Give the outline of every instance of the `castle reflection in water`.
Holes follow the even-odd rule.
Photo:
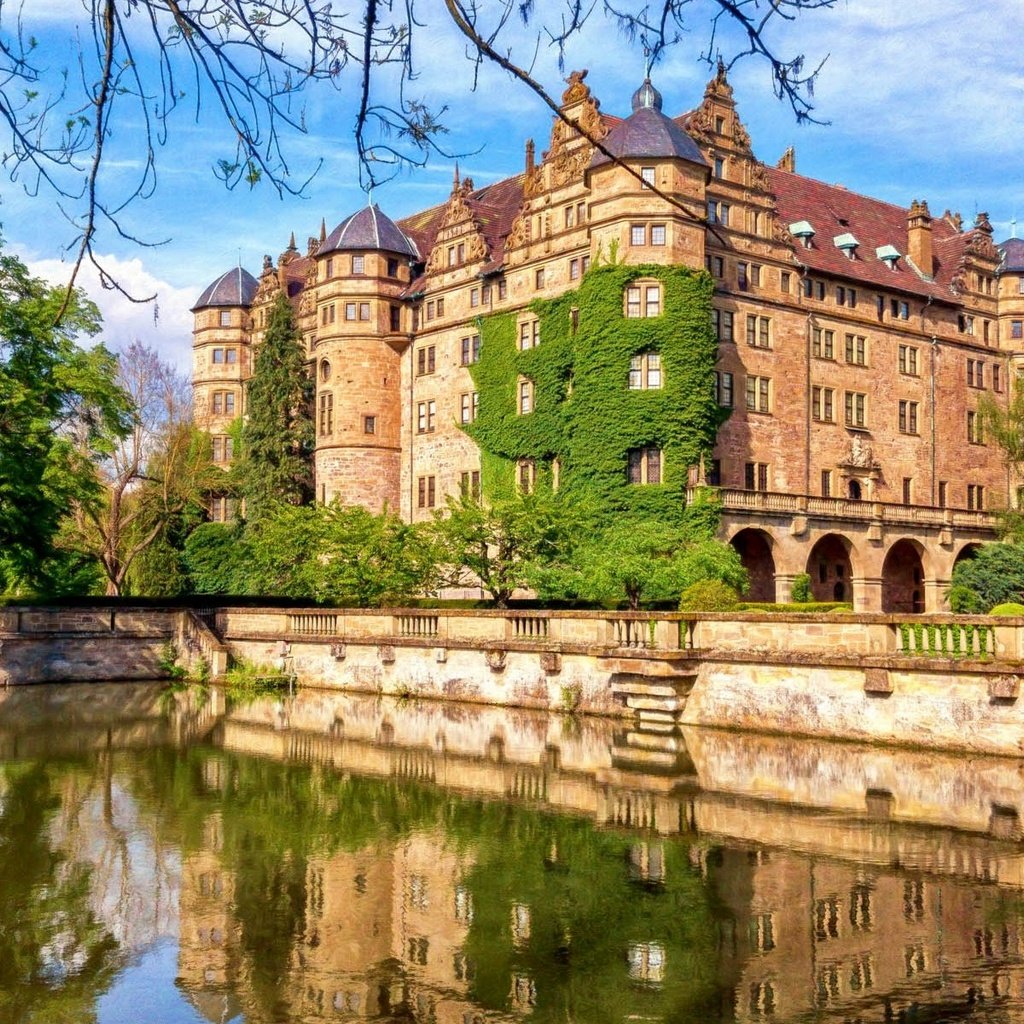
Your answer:
[[[539,966],[560,959],[582,971],[591,942],[606,941],[615,954],[600,963],[606,985],[619,994],[606,1019],[736,1021],[1011,1021],[1024,1012],[1021,931],[1024,858],[1020,827],[1024,788],[1021,763],[723,733],[644,734],[614,722],[308,692],[229,708],[220,694],[159,699],[146,689],[121,686],[115,697],[101,687],[82,721],[43,740],[46,714],[18,718],[38,695],[3,695],[0,751],[6,759],[33,757],[62,743],[77,754],[159,746],[191,749],[197,786],[213,798],[182,854],[177,895],[178,987],[202,1016],[215,1021],[384,1019],[458,1024],[529,1019],[590,1020],[571,1001],[554,1008],[542,990],[557,975]],[[253,762],[308,767],[324,830],[345,827],[356,834],[304,859],[299,877],[279,888],[298,927],[288,933],[276,976],[259,974],[241,873],[260,847],[260,836],[242,837],[227,812],[246,784],[238,767]],[[544,838],[540,882],[521,864],[483,866],[486,838],[458,831],[459,808],[469,799],[489,808],[482,829],[525,811],[565,816],[620,844],[584,863],[587,848]],[[366,830],[337,812],[334,782],[360,778],[389,780],[388,799],[441,800],[437,817],[421,827]],[[570,934],[570,913],[553,910],[546,892],[584,900],[587,878],[609,887],[609,905],[644,904],[643,914],[608,910],[608,927],[627,920],[629,931],[607,936]],[[509,832],[530,848],[541,828],[532,817]],[[685,990],[691,979],[703,991],[698,1005],[665,994]],[[479,942],[480,933],[502,948],[494,964]],[[583,889],[567,879],[582,872]]]

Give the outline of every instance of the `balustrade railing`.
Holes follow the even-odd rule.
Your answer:
[[[617,647],[637,649],[648,649],[656,646],[655,637],[656,620],[626,619],[614,619],[609,621],[610,638],[613,645]]]
[[[292,633],[311,635],[337,635],[338,629],[338,615],[329,613],[290,613],[288,617],[288,631]]]
[[[407,613],[395,616],[395,631],[398,636],[416,638],[436,638],[439,634],[439,616],[435,614],[425,614]]]
[[[917,622],[895,624],[891,627],[895,632],[895,645],[897,653],[909,656],[937,656],[955,658],[981,658],[994,656],[996,650],[994,626],[973,624]]]
[[[550,632],[550,620],[547,616],[539,615],[517,615],[508,617],[506,620],[509,624],[512,638],[526,640],[545,640],[549,638]]]

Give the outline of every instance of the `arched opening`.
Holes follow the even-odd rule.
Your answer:
[[[856,479],[850,479],[848,482],[848,495],[851,500],[862,500],[862,486],[860,481]]]
[[[771,549],[771,538],[763,531],[751,528],[740,530],[730,542],[739,555],[749,578],[749,588],[746,596],[748,600],[759,602],[772,602],[776,601],[775,564]]]
[[[954,560],[953,565],[953,569],[962,562],[968,560],[973,559],[982,546],[978,543],[968,543],[959,551]]]
[[[908,539],[904,539],[895,543],[886,554],[882,570],[882,611],[894,613],[921,613],[925,611],[924,571],[920,545]]]
[[[809,556],[806,571],[810,577],[812,594],[815,601],[838,601],[853,602],[852,565],[850,554],[851,544],[847,539],[835,534],[828,534],[817,541]]]

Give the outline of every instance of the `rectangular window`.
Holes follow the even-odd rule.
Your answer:
[[[856,307],[856,289],[838,285],[836,288],[836,301],[838,305],[845,305],[852,308]]]
[[[664,246],[666,243],[666,225],[662,224],[652,224],[650,228],[650,244],[653,246]]]
[[[834,358],[834,330],[815,327],[812,332],[812,354],[816,357],[830,360]]]
[[[898,407],[898,424],[900,433],[915,435],[919,433],[918,418],[919,403],[912,401],[900,400]]]
[[[908,345],[900,345],[898,351],[898,368],[900,373],[914,376],[918,376],[919,372],[918,367],[918,348]]]
[[[563,209],[563,227],[566,229],[572,228],[575,223],[575,210],[574,206],[570,205]]]
[[[734,400],[733,395],[733,375],[731,372],[719,371],[715,371],[716,389],[716,396],[717,404],[723,408],[732,408]]]
[[[627,458],[627,479],[630,484],[660,484],[662,479],[662,454],[659,448],[650,447],[629,450]]]
[[[525,321],[520,325],[519,348],[524,350],[535,347],[539,344],[539,320]]]
[[[580,262],[578,258],[574,258],[569,261],[569,279],[574,282],[580,278]]]
[[[478,392],[471,392],[469,393],[463,393],[460,397],[460,422],[464,424],[474,422],[478,410],[479,400]]]
[[[444,298],[438,298],[436,302],[436,312],[438,319],[444,315],[444,310],[445,302]]]
[[[902,500],[903,504],[908,505],[912,504],[912,478],[904,477],[902,480]]]
[[[458,243],[457,248],[457,263],[461,265],[465,259],[465,243]]]
[[[862,428],[866,426],[866,394],[847,391],[844,395],[844,406],[845,424],[849,426]]]
[[[737,262],[737,286],[738,290],[745,291],[749,289],[748,266],[747,262]]]
[[[354,302],[347,302],[345,305],[345,321],[355,321],[357,318],[357,304]],[[328,310],[326,307],[324,310],[323,324],[327,324],[327,316]],[[428,319],[430,314],[428,310]]]
[[[711,200],[707,204],[707,219],[710,224],[720,224],[724,227],[729,225],[730,208],[729,204],[724,202]]]
[[[480,353],[480,339],[479,334],[461,338],[461,348],[460,361],[461,365],[469,365],[478,361]]]
[[[646,243],[646,226],[642,224],[632,224],[630,228],[630,244],[634,246],[644,246]]]
[[[980,417],[973,411],[966,412],[967,432],[967,439],[969,443],[979,445],[984,443]]]
[[[969,335],[974,335],[974,317],[966,314],[960,314],[958,317],[958,328],[960,332]]]
[[[828,423],[834,422],[834,389],[816,386],[812,388],[812,413],[815,421]]]
[[[376,415],[366,415],[363,417],[364,433],[367,434],[376,434]]]
[[[784,293],[788,294],[791,290],[791,273],[787,271],[780,272],[780,290]]]
[[[576,207],[576,218],[577,224],[581,224],[585,223],[586,219],[587,210],[585,202],[579,202]]]
[[[489,306],[491,302],[492,292],[491,284],[484,284],[481,288],[481,301],[485,306]]]
[[[947,507],[947,495],[948,485],[946,481],[938,481],[938,505],[941,509]]]
[[[771,318],[748,313],[747,318],[747,344],[754,347],[765,348],[770,348],[770,334]]]
[[[365,258],[361,255],[352,255],[352,275],[361,275],[365,273]]]
[[[891,316],[895,319],[909,320],[909,302],[895,299],[890,299],[890,308]]]
[[[227,364],[236,364],[238,357],[238,350],[235,348],[228,348],[224,350]]]
[[[984,485],[970,484],[967,487],[967,508],[970,510],[984,510]]]
[[[745,462],[744,481],[745,489],[750,490],[766,491],[769,489],[768,485],[769,469],[768,465],[763,463]]]
[[[333,275],[333,258],[327,258],[325,266],[325,279],[330,279]]]
[[[398,276],[399,262],[396,258],[388,258],[386,264],[386,276],[390,278],[395,278]]]
[[[1011,321],[1011,338],[1016,339],[1020,339],[1024,338],[1024,320],[1015,319]],[[1021,282],[1024,286],[1024,277],[1022,277]]]
[[[517,475],[519,491],[524,494],[532,493],[535,483],[536,465],[533,459],[521,459],[517,464]]]
[[[759,287],[761,284],[761,279],[762,267],[757,264],[750,264],[750,282],[753,287]]]
[[[506,278],[502,277],[498,279],[497,287],[498,291],[498,299],[503,300],[507,298],[507,283]]]
[[[641,168],[642,187],[649,187],[655,184],[655,168],[652,166],[645,166]]]
[[[845,337],[845,357],[847,363],[861,366],[866,365],[866,339],[864,336],[848,334]]]
[[[830,497],[832,493],[832,470],[821,470],[821,497]]]
[[[225,362],[225,352],[223,348],[214,348],[212,354],[212,360],[214,364],[221,364]]]
[[[480,471],[466,471],[461,473],[460,482],[460,493],[463,498],[468,498],[474,500],[479,500],[481,495],[480,488]]]
[[[535,271],[535,289],[540,290],[544,288],[545,282],[545,268],[541,267]]]
[[[436,501],[436,478],[433,476],[424,476],[418,478],[417,485],[418,508],[431,508],[435,507]]]
[[[456,251],[454,246],[449,246],[447,250],[447,267],[453,267],[456,265]]]
[[[227,327],[231,326],[232,315],[230,310],[222,310],[219,314],[219,325],[222,327]]]
[[[980,360],[967,359],[967,385],[979,389],[984,389],[984,362]]]
[[[771,412],[771,383],[770,378],[759,376],[748,375],[746,379],[746,408],[751,411],[766,413]]]
[[[719,178],[724,178],[724,173],[725,163],[724,158],[717,156],[714,159],[713,169],[714,177]]]
[[[992,389],[996,392],[1002,392],[1001,379],[1001,369],[999,364],[993,364],[991,368]]]
[[[401,308],[396,305],[390,305],[389,310],[389,327],[392,332],[398,332],[401,328]]]
[[[322,392],[319,398],[319,407],[318,430],[320,436],[325,436],[333,433],[333,392]]]
[[[475,308],[479,306],[480,300],[480,292],[478,288],[471,288],[470,293],[470,304],[471,308]]]
[[[717,337],[720,342],[732,342],[734,339],[734,314],[732,311],[715,309],[713,312],[713,322]]]
[[[519,413],[524,415],[531,413],[533,406],[533,382],[524,379],[519,382]]]
[[[434,373],[436,366],[436,347],[432,345],[419,348],[417,352],[417,376],[420,376]]]
[[[653,389],[660,389],[662,385],[660,353],[648,352],[636,355],[631,358],[630,368],[628,376],[628,386],[630,390]]]
[[[370,304],[367,302],[359,302],[359,321],[370,321]],[[333,319],[333,305],[332,308],[332,321]]]

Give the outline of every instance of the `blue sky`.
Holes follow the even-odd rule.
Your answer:
[[[921,197],[936,215],[949,207],[970,220],[979,209],[989,212],[999,241],[1011,234],[1011,217],[1024,218],[1024,69],[1014,51],[1024,32],[1024,5],[1018,0],[985,0],[966,13],[963,0],[928,0],[915,4],[886,0],[839,0],[832,10],[807,13],[773,33],[782,52],[805,52],[810,63],[828,56],[815,88],[816,115],[829,125],[797,125],[789,108],[773,97],[765,66],[748,59],[729,76],[757,156],[772,164],[789,144],[796,146],[798,171],[903,205]],[[227,192],[209,170],[216,159],[232,152],[222,127],[214,118],[182,105],[171,122],[169,140],[158,156],[158,184],[153,196],[132,206],[126,223],[143,238],[170,242],[143,249],[107,231],[95,245],[120,280],[138,292],[157,291],[159,315],[103,291],[93,278],[82,281],[104,311],[107,341],[116,348],[137,337],[158,347],[184,370],[189,366],[191,304],[208,282],[238,261],[257,274],[265,252],[277,257],[294,229],[300,248],[325,217],[328,229],[367,201],[358,186],[352,132],[352,79],[336,90],[320,89],[306,97],[309,134],[285,139],[296,178],[304,177],[322,157],[323,166],[302,197],[280,198],[266,185]],[[420,75],[412,91],[436,107],[447,104],[445,145],[479,186],[520,170],[527,135],[546,149],[551,117],[537,100],[497,70],[485,69],[476,93],[470,91],[472,72],[454,29],[441,23],[441,4],[421,4]],[[6,243],[43,275],[60,281],[62,249],[73,237],[50,196],[27,197],[19,183],[4,179],[0,189],[0,223]],[[588,82],[606,112],[623,115],[643,74],[643,55],[596,15],[566,54],[566,68],[590,68]],[[710,70],[696,58],[707,39],[706,27],[695,21],[692,39],[684,39],[652,73],[670,114],[680,113],[699,103]],[[426,168],[409,172],[374,192],[374,200],[395,218],[444,200],[449,190],[454,162],[437,155]],[[25,5],[26,24],[36,34],[47,63],[55,69],[75,62],[74,26],[81,0],[35,0]],[[534,64],[535,75],[556,95],[563,89],[554,54],[536,46],[536,34],[515,24],[506,39],[514,57]],[[118,125],[110,142],[112,186],[137,167],[138,138],[130,121]]]

